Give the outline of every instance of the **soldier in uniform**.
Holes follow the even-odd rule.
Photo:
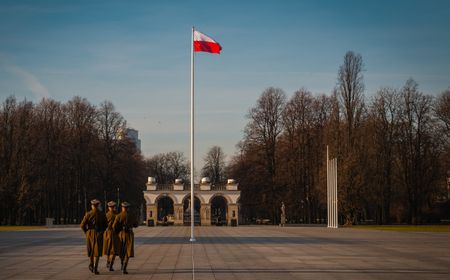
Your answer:
[[[114,201],[110,201],[107,205],[109,210],[106,215],[107,223],[107,228],[104,234],[104,242],[103,253],[107,258],[107,267],[110,271],[114,271],[113,266],[115,258],[119,251],[119,239],[117,233],[113,229],[113,224],[117,215],[117,206]]]
[[[138,226],[137,219],[129,212],[129,208],[130,204],[128,202],[124,202],[121,204],[122,208],[122,212],[116,216],[113,226],[113,229],[118,233],[119,239],[119,256],[121,260],[121,269],[123,274],[128,274],[127,269],[128,262],[130,257],[134,257],[134,234],[132,228]]]
[[[92,273],[99,274],[98,269],[98,265],[99,259],[102,254],[103,244],[103,233],[106,228],[106,217],[103,211],[99,210],[100,201],[94,198],[91,202],[91,211],[87,212],[84,217],[80,225],[81,228],[85,234],[86,238],[87,248],[87,254],[90,260],[89,269]]]

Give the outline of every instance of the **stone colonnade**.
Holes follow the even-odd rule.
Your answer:
[[[233,179],[229,179],[226,185],[216,186],[211,185],[208,178],[203,178],[200,184],[195,186],[194,195],[200,202],[200,221],[201,225],[212,225],[211,221],[212,201],[217,197],[223,197],[226,202],[226,225],[238,225],[239,209],[238,205],[240,194],[237,183]],[[166,197],[170,198],[173,203],[173,225],[184,225],[184,201],[190,197],[190,193],[189,186],[185,186],[181,180],[177,179],[173,185],[158,185],[153,177],[148,177],[147,190],[143,192],[147,208],[147,221],[157,225],[158,223],[158,203],[161,199]]]

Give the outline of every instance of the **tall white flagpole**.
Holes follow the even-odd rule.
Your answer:
[[[335,215],[334,220],[335,224],[335,228],[337,228],[339,227],[338,222],[338,193],[337,189],[338,185],[337,176],[337,171],[338,173],[337,167],[338,161],[337,163],[337,158],[335,158],[335,179],[334,177],[335,191],[334,196],[335,202],[334,200],[335,206],[334,204]]]
[[[327,144],[326,151],[326,166],[327,184],[327,227],[330,227],[330,203],[330,181],[329,162],[329,148]]]
[[[194,206],[195,202],[194,195],[194,27],[192,27],[191,42],[191,140],[190,138],[191,146],[190,150],[191,154],[190,159],[191,164],[190,181],[191,186],[190,195],[190,201],[191,227],[191,233],[190,242],[195,242],[196,240],[194,236]]]

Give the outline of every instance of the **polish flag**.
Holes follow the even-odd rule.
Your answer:
[[[207,52],[215,54],[219,54],[222,49],[222,48],[219,43],[218,43],[211,38],[204,34],[198,31],[194,30],[194,52]]]

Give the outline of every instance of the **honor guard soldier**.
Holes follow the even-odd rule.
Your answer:
[[[127,269],[128,262],[130,257],[134,257],[134,234],[132,228],[138,226],[137,220],[133,214],[129,212],[129,208],[130,204],[128,202],[124,202],[121,204],[122,208],[122,212],[116,216],[113,226],[113,229],[118,233],[119,239],[119,256],[121,260],[121,269],[123,274],[128,274]]]
[[[87,254],[90,260],[89,269],[92,273],[99,274],[98,269],[98,265],[99,259],[102,254],[103,244],[103,233],[105,230],[107,225],[106,222],[106,217],[103,211],[99,210],[100,201],[94,198],[91,202],[91,211],[87,212],[84,217],[80,225],[81,228],[84,232],[86,237],[87,249]]]
[[[104,234],[104,242],[103,253],[107,259],[107,267],[110,271],[114,271],[113,266],[115,258],[118,254],[119,250],[119,241],[118,234],[113,230],[113,226],[115,219],[117,215],[117,204],[113,201],[107,202],[107,205],[109,210],[106,215],[107,223],[107,228]]]

